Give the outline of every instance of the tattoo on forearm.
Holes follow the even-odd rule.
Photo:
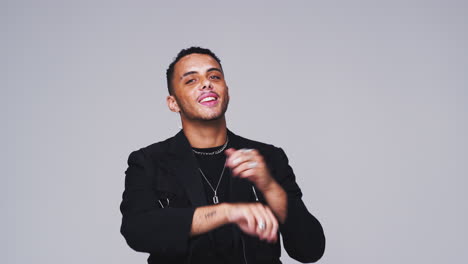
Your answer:
[[[205,214],[205,219],[207,219],[214,216],[216,213],[216,211],[212,211],[210,212]]]

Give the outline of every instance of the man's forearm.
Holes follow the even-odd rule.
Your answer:
[[[262,192],[266,200],[268,205],[277,218],[278,218],[279,222],[283,223],[286,219],[287,213],[287,195],[283,188],[282,188],[276,181],[271,184],[270,184],[269,188],[265,190]]]
[[[212,205],[200,207],[197,208],[194,213],[192,223],[190,235],[193,236],[202,234],[208,232],[221,226],[228,223],[227,210],[227,204],[221,203],[223,204]]]

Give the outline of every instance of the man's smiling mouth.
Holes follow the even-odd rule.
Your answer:
[[[200,101],[200,103],[213,101],[217,100],[217,98],[210,96],[208,97],[206,97]]]
[[[199,103],[205,106],[213,106],[217,105],[219,97],[216,93],[212,92],[208,92],[203,94],[199,97],[198,102]]]

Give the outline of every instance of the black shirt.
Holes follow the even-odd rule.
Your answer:
[[[199,167],[203,173],[199,173],[199,174],[203,183],[208,206],[214,204],[214,190],[220,182],[217,192],[219,203],[230,202],[229,195],[231,172],[227,166],[225,169],[226,156],[223,151],[218,154],[210,155],[205,155],[195,154]],[[210,236],[214,250],[217,259],[219,259],[219,263],[241,263],[241,252],[239,252],[238,244],[234,239],[233,233],[234,231],[234,225],[224,225],[210,232]],[[218,147],[210,148],[192,148],[199,152],[210,153],[221,149],[222,145]],[[207,181],[208,180],[212,187],[211,188]],[[226,148],[229,148],[229,144]]]

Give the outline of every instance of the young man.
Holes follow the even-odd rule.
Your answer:
[[[147,263],[281,263],[279,259],[281,250],[279,237],[281,233],[285,249],[292,258],[302,262],[314,262],[322,257],[325,246],[325,239],[321,225],[307,210],[301,199],[302,193],[295,181],[295,176],[282,149],[238,136],[227,129],[225,115],[229,101],[229,94],[220,60],[210,50],[196,47],[192,47],[181,51],[167,70],[167,81],[169,93],[167,104],[170,110],[180,114],[183,129],[173,137],[131,153],[129,158],[121,209],[123,215],[121,231],[127,242],[134,250],[151,253]]]

